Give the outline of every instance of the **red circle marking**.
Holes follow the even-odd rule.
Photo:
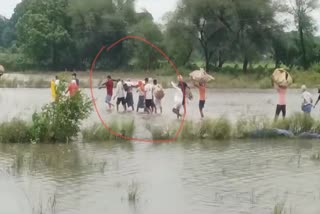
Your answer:
[[[126,140],[135,141],[154,143],[169,142],[171,142],[176,141],[179,135],[182,130],[184,124],[186,113],[186,101],[184,104],[184,113],[181,122],[180,126],[175,135],[172,139],[156,140],[141,139],[132,137],[124,136],[114,131],[109,127],[107,125],[102,118],[96,104],[93,93],[92,78],[93,71],[97,60],[105,48],[108,52],[109,51],[115,46],[124,41],[130,39],[134,39],[142,41],[149,45],[157,51],[169,62],[176,72],[176,74],[179,78],[180,74],[177,68],[170,58],[159,48],[155,45],[144,38],[139,36],[128,35],[112,44],[107,48],[104,46],[102,47],[94,59],[93,63],[91,64],[90,73],[90,89],[92,101],[96,112],[101,122],[104,126],[111,134]],[[184,94],[184,100],[186,97],[185,92]],[[182,79],[180,79],[181,84],[182,83]],[[181,89],[185,90],[184,88]]]

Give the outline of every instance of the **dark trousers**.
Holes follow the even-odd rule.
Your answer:
[[[282,115],[284,119],[286,115],[286,105],[277,105],[276,110],[275,118],[276,117],[277,119],[282,111]]]

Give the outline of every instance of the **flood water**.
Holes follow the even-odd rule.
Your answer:
[[[217,117],[224,116],[234,121],[243,116],[250,117],[256,116],[259,117],[273,117],[274,115],[277,102],[277,95],[274,90],[259,90],[237,89],[208,89],[206,94],[207,98],[204,110],[205,116],[212,117]],[[0,88],[0,102],[1,106],[0,117],[0,121],[6,121],[16,117],[24,119],[30,119],[32,114],[36,110],[40,110],[43,105],[51,101],[51,96],[50,89],[14,89]],[[287,114],[289,115],[295,112],[300,112],[301,104],[302,100],[300,90],[292,89],[288,91],[287,100]],[[172,112],[174,93],[174,89],[167,89],[162,103],[163,107],[163,114],[162,118],[170,119],[175,119],[175,116]],[[108,118],[110,115],[117,116],[116,112],[111,113],[107,112],[104,100],[106,93],[104,89],[94,89],[94,96],[96,99],[97,106],[103,118]],[[188,102],[187,109],[186,119],[198,120],[200,116],[198,108],[198,92],[193,89],[194,100]],[[312,115],[316,118],[320,118],[320,105],[312,111]],[[100,121],[94,111],[91,116],[86,122]],[[312,91],[314,100],[317,100],[317,90],[313,89]],[[138,94],[134,92],[134,99],[135,105],[137,104]],[[85,93],[90,97],[90,90],[84,89]],[[120,105],[120,112],[122,110]],[[133,115],[129,113],[127,115]]]
[[[249,141],[237,142],[189,142],[156,144],[146,143],[116,143],[56,145],[0,145],[0,156],[1,178],[5,175],[5,179],[0,179],[0,188],[4,186],[11,190],[9,194],[0,193],[1,213],[11,213],[8,204],[16,204],[15,209],[21,211],[16,213],[29,213],[28,208],[37,210],[41,207],[47,211],[52,204],[52,198],[56,198],[54,203],[55,213],[63,214],[112,213],[167,214],[220,213],[249,213],[270,214],[277,203],[285,202],[286,208],[291,213],[316,214],[320,213],[320,162],[309,159],[313,153],[320,151],[320,144],[315,141]],[[129,200],[128,195],[132,186],[136,188],[137,196],[136,200]]]
[[[42,213],[54,213],[65,214],[110,213],[165,214],[223,213],[227,214],[238,213],[251,213],[258,214],[271,213],[276,204],[285,202],[287,213],[302,214],[320,214],[320,161],[311,160],[311,155],[320,151],[320,145],[318,141],[293,140],[289,141],[249,141],[207,142],[184,142],[157,144],[135,142],[117,143],[76,143],[68,145],[14,145],[0,144],[0,213]],[[224,90],[210,89],[207,93],[207,100],[204,112],[206,116],[214,117],[225,116],[233,121],[242,116],[273,116],[277,99],[274,90],[240,90],[236,89]],[[16,117],[30,120],[32,113],[50,100],[50,89],[0,89],[0,121],[6,121]],[[169,123],[176,118],[171,112],[174,91],[169,88],[163,101],[163,116],[156,116],[154,119]],[[300,110],[301,97],[299,90],[290,90],[288,96],[288,115]],[[104,119],[117,118],[118,114],[106,112],[104,102],[105,90],[95,90],[94,94],[99,109]],[[193,91],[196,99],[187,104],[187,119],[199,120],[197,91]],[[89,119],[85,121],[85,125],[100,121],[94,111]],[[137,128],[135,135],[139,137],[148,137],[144,130]],[[141,122],[144,115],[133,113],[125,113],[133,116]],[[129,193],[137,192],[136,200],[129,200]],[[319,109],[315,109],[312,115],[319,118]],[[153,117],[147,117],[148,121],[152,121]],[[84,90],[88,95],[90,91]]]

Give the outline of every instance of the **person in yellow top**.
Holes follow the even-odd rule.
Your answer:
[[[204,118],[203,110],[205,103],[206,97],[205,93],[206,95],[206,85],[204,81],[199,82],[198,84],[194,83],[194,86],[198,88],[199,90],[199,109],[201,117],[202,118]]]
[[[51,94],[53,102],[56,102],[57,100],[57,95],[58,91],[57,93],[57,88],[59,84],[60,81],[57,75],[55,78],[55,80],[51,80]]]

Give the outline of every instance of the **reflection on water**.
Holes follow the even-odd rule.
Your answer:
[[[309,159],[313,153],[320,151],[320,145],[312,141],[271,141],[259,141],[257,142],[210,142],[157,144],[141,143],[118,143],[51,145],[0,145],[0,157],[1,181],[7,183],[17,190],[12,193],[16,199],[22,201],[27,198],[28,203],[23,203],[19,206],[38,208],[42,203],[43,209],[50,210],[53,197],[55,202],[55,213],[142,213],[173,213],[271,213],[276,204],[285,201],[287,209],[294,213],[315,214],[320,212],[320,162]],[[0,191],[0,202],[10,199]],[[1,213],[6,213],[7,206],[0,205]],[[129,200],[129,196],[135,193],[137,197],[133,200]]]

